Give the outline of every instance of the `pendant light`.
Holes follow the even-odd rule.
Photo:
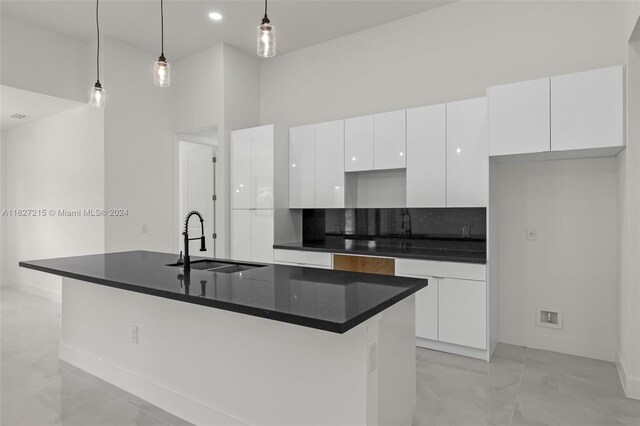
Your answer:
[[[104,108],[105,104],[105,91],[100,82],[99,77],[100,69],[99,65],[100,49],[100,42],[99,19],[99,0],[96,0],[96,21],[97,43],[96,66],[97,80],[94,86],[90,88],[89,95],[89,105],[99,108]]]
[[[166,59],[164,55],[164,27],[163,0],[160,0],[161,16],[161,54],[158,60],[154,64],[154,85],[161,87],[168,87],[170,84],[170,66]]]
[[[267,0],[265,0],[265,13],[261,23],[257,28],[257,54],[262,57],[269,58],[276,55],[276,29],[270,22],[267,15]]]

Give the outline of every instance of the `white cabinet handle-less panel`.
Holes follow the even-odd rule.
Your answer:
[[[316,136],[315,197],[316,195],[315,208],[345,208],[345,174],[343,158],[344,158],[344,120],[336,121],[318,124],[315,126]]]
[[[252,211],[247,209],[242,210],[232,210],[230,219],[231,225],[231,245],[230,250],[232,259],[243,261],[252,261]]]
[[[231,132],[230,148],[231,168],[231,209],[246,209],[251,208],[252,161],[252,152],[251,129],[246,129]]]
[[[251,170],[252,174],[251,191],[251,207],[258,209],[272,209],[274,205],[274,130],[272,125],[251,129]]]
[[[433,340],[438,340],[438,286],[439,282],[438,278],[428,277],[428,286],[416,293],[416,304],[415,308],[416,320],[416,337]]]
[[[273,254],[274,232],[274,215],[273,210],[253,210],[251,213],[251,260],[256,262],[273,263],[274,258]]]
[[[374,117],[374,169],[378,170],[406,168],[406,110],[375,114]]]
[[[345,122],[345,172],[373,170],[374,166],[374,120],[372,115],[368,116],[346,119]]]
[[[489,122],[489,134],[490,140],[489,155],[502,155],[545,152],[550,150],[550,78],[541,79],[498,86],[488,88]]]
[[[465,346],[486,349],[486,282],[444,278],[439,280],[438,291],[439,309],[439,326],[438,335],[440,341]]]
[[[308,125],[289,129],[289,208],[315,208],[315,125]]]
[[[551,151],[624,146],[624,66],[616,66],[607,68],[555,77],[551,77]]]
[[[446,104],[437,105],[407,110],[407,142],[406,165],[407,207],[446,207]]]
[[[489,159],[488,154],[487,113],[486,97],[456,102],[447,104],[447,207],[486,207],[488,203]]]

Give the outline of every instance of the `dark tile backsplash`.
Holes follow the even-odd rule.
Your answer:
[[[374,240],[379,244],[394,245],[401,242],[444,241],[458,240],[484,245],[486,241],[486,208],[378,208],[374,209],[308,209],[303,211],[303,242],[314,242],[339,239]]]

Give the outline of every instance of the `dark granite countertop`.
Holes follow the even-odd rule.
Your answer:
[[[424,260],[486,264],[486,251],[477,249],[465,241],[444,241],[429,245],[423,244],[419,245],[408,243],[404,244],[400,243],[389,245],[377,243],[373,244],[369,241],[344,239],[340,240],[333,239],[324,241],[310,242],[299,242],[273,245],[275,249],[295,250],[366,255],[402,258],[412,258]]]
[[[19,266],[87,282],[235,312],[337,333],[344,333],[428,285],[427,280],[279,265],[261,265],[257,268],[233,273],[193,270],[185,274],[182,267],[166,266],[176,262],[177,256],[173,254],[143,251],[124,252],[19,262]],[[192,262],[201,258],[192,257]]]

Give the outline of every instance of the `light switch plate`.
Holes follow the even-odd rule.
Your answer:
[[[534,227],[527,227],[526,232],[526,236],[527,240],[533,241],[537,240],[537,229]]]

